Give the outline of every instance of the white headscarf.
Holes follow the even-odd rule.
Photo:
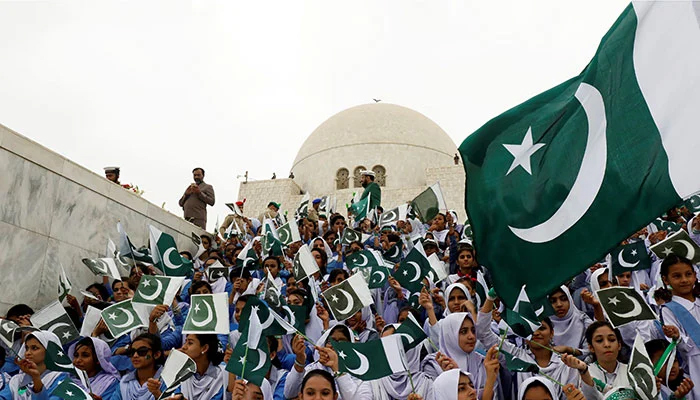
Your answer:
[[[96,358],[101,369],[95,376],[89,378],[91,392],[100,396],[116,381],[120,381],[121,377],[119,373],[111,361],[112,352],[108,344],[104,341],[98,338],[90,337],[89,339],[92,341]],[[75,350],[79,342],[75,342],[70,347],[68,353],[72,361],[75,357]],[[82,387],[81,381],[76,377],[72,377],[74,383]]]
[[[227,387],[227,382],[228,372],[224,370],[224,365],[216,366],[210,363],[206,373],[200,376],[196,374],[182,383],[181,388],[182,393],[186,399],[196,400],[213,399],[221,389]]]
[[[14,376],[10,382],[10,390],[15,400],[27,400],[32,399],[33,383],[31,376],[21,372]],[[40,342],[42,346],[46,349],[50,341],[62,348],[60,340],[54,333],[47,331],[34,331],[25,338],[25,342],[30,338],[34,338]],[[41,375],[41,381],[46,391],[57,379],[61,380],[67,377],[67,373],[45,370]],[[22,346],[18,354],[20,358],[24,358],[26,348]],[[27,388],[23,394],[19,394],[19,390],[22,386]]]
[[[325,253],[326,253],[327,257],[327,263],[331,262],[333,259],[333,252],[331,248],[323,237],[319,236],[316,237],[311,240],[311,247],[313,248],[314,243],[316,240],[320,240],[323,244]]]
[[[422,345],[406,351],[406,368],[410,371],[412,376],[410,378],[407,372],[396,373],[380,379],[373,383],[374,395],[375,400],[394,399],[405,399],[413,390],[413,386],[415,386],[415,392],[419,394],[425,399],[431,399],[433,391],[433,383],[428,376],[420,370]],[[401,324],[390,324],[385,326],[383,333],[386,329],[391,328],[397,329]]]
[[[467,353],[459,346],[459,332],[462,324],[467,318],[474,323],[474,320],[470,313],[461,312],[451,314],[441,321],[439,347],[441,352],[453,359],[461,370],[468,372],[473,376],[472,382],[478,391],[485,380],[485,372],[483,365],[484,356],[474,351]]]
[[[569,303],[569,309],[566,315],[560,318],[555,315],[550,316],[553,325],[554,335],[553,339],[556,346],[568,346],[576,349],[581,348],[585,335],[586,329],[591,322],[587,315],[576,308],[569,290],[565,285],[559,288],[564,292],[568,299]],[[592,277],[591,282],[595,281]]]
[[[534,376],[527,379],[519,385],[518,394],[518,400],[523,400],[527,390],[534,382],[539,382],[543,384],[549,393],[553,400],[559,399],[558,398],[552,385],[551,382],[544,378],[539,376]]]
[[[458,393],[459,379],[461,375],[467,376],[473,382],[472,375],[468,372],[458,369],[452,369],[442,373],[434,380],[434,398],[442,400],[458,400]]]
[[[466,298],[471,301],[472,299],[470,293],[468,289],[464,284],[460,283],[454,283],[450,285],[445,289],[445,301],[446,305],[447,305],[449,298],[451,292],[456,288],[460,289],[461,290],[465,293]],[[451,313],[449,309],[450,308],[446,306],[446,307],[443,313],[444,316],[449,316]]]
[[[695,214],[687,223],[687,230],[690,237],[695,243],[700,245],[700,232],[696,233],[693,229],[692,226],[694,219],[698,217],[699,214]]]

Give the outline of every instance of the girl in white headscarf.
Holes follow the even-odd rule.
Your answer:
[[[477,400],[477,392],[472,381],[472,377],[470,373],[457,369],[452,369],[441,374],[434,382],[433,400]]]
[[[445,307],[442,315],[446,317],[453,313],[463,311],[463,304],[471,300],[470,292],[464,284],[460,283],[456,283],[449,285],[444,291]],[[433,341],[439,344],[441,336],[440,334],[441,326],[443,320],[438,321],[431,300],[429,305],[421,301],[421,305],[426,309],[427,317],[423,327],[426,332]],[[425,299],[427,297],[421,294],[421,298]],[[429,295],[426,299],[430,300]]]
[[[47,331],[35,331],[25,337],[24,346],[20,351],[19,357],[21,358],[19,365],[21,372],[10,380],[10,389],[15,400],[27,400],[36,398],[40,398],[54,400],[60,400],[60,398],[49,394],[65,379],[69,379],[67,373],[46,370],[45,362],[46,350],[50,342],[61,348],[61,343],[58,337],[54,333]]]
[[[565,346],[569,348],[562,351],[579,356],[586,353],[585,338],[585,333],[586,329],[592,322],[588,315],[576,308],[569,290],[566,286],[562,286],[549,295],[549,301],[556,313],[550,317],[553,325],[554,335],[553,341],[556,346]]]
[[[556,400],[556,394],[551,382],[542,377],[534,376],[527,379],[520,384],[518,390],[518,400]]]
[[[376,400],[406,399],[414,391],[424,399],[431,399],[433,394],[433,381],[424,373],[420,369],[422,344],[406,351],[406,366],[411,375],[406,372],[396,373],[378,380],[371,381],[374,398]],[[386,326],[382,332],[382,337],[393,335],[400,324],[392,324]]]
[[[487,371],[484,364],[485,357],[481,354],[475,351],[477,340],[476,329],[473,317],[470,313],[461,312],[451,314],[441,321],[441,326],[439,347],[439,351],[436,356],[436,362],[441,369],[446,369],[447,366],[443,364],[445,356],[456,363],[456,367],[471,374],[473,386],[477,391],[478,397],[481,398],[488,385],[491,393],[500,390],[496,381],[487,383]]]
[[[578,384],[578,374],[564,364],[559,356],[543,346],[551,348],[551,340],[556,333],[549,318],[545,318],[539,328],[533,334],[527,349],[516,346],[507,340],[502,343],[502,349],[518,358],[539,366],[541,372],[564,384],[570,383]],[[500,337],[491,330],[490,325],[492,318],[491,313],[494,304],[493,299],[487,297],[478,315],[476,327],[477,337],[484,346],[488,347],[497,346],[501,341]],[[530,372],[519,372],[514,374],[515,387],[520,387],[526,379],[536,375]],[[554,399],[566,399],[565,394],[557,386]],[[504,393],[504,397],[510,397],[508,393]]]

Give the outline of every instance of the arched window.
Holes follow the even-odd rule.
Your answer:
[[[344,168],[342,168],[337,171],[336,178],[336,189],[338,190],[343,189],[347,189],[349,186],[349,173],[348,169]]]
[[[375,181],[379,186],[384,187],[386,183],[386,171],[384,167],[380,165],[375,165],[372,169],[375,174]]]
[[[353,177],[354,179],[354,187],[358,188],[362,187],[361,174],[362,170],[363,171],[367,169],[363,166],[359,166],[355,168]]]

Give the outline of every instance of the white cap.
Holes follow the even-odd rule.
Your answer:
[[[361,175],[364,176],[370,176],[375,177],[375,175],[374,171],[368,170],[363,170],[362,172],[361,170]]]
[[[104,171],[107,173],[108,172],[118,172],[120,171],[120,167],[114,166],[110,167],[104,167]]]

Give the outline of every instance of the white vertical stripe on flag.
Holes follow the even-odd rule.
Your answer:
[[[257,311],[257,310],[254,306],[250,314],[250,318],[248,326],[247,345],[248,349],[257,349],[262,333],[262,328],[260,320]]]
[[[405,352],[403,348],[403,344],[399,335],[391,335],[386,337],[381,338],[382,344],[387,361],[393,373],[405,372],[407,370],[406,365],[406,359]]]
[[[367,284],[362,275],[358,273],[353,275],[347,280],[350,286],[354,289],[355,293],[358,297],[364,307],[371,306],[369,305],[374,304],[372,296]]]
[[[633,53],[634,69],[638,83],[652,117],[660,133],[662,144],[668,157],[668,168],[671,181],[680,198],[685,198],[695,193],[698,188],[697,179],[693,168],[688,168],[690,162],[695,159],[700,147],[700,136],[695,133],[700,124],[700,115],[697,111],[700,107],[700,40],[700,29],[697,11],[692,1],[666,1],[660,2],[634,1],[633,5],[637,18],[637,28],[635,36]]]

